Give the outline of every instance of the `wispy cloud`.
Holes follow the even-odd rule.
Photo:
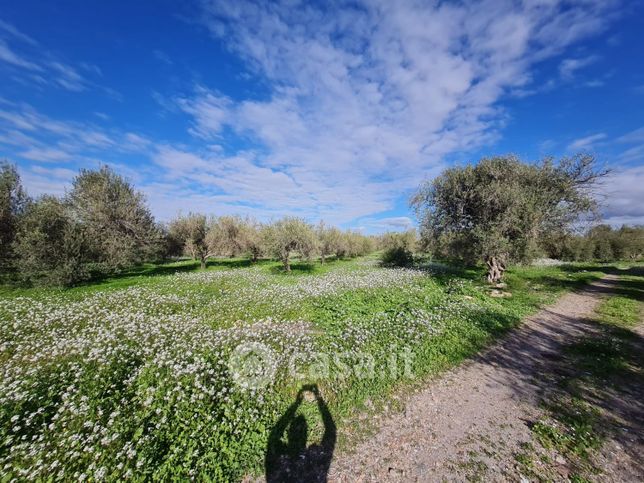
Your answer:
[[[179,210],[200,209],[216,213],[245,212],[263,218],[289,213],[336,223],[371,220],[381,228],[409,226],[407,217],[391,216],[391,212],[423,178],[437,175],[455,152],[462,156],[498,139],[508,116],[501,103],[512,92],[534,93],[534,64],[565,53],[573,43],[605,30],[616,3],[610,0],[587,0],[573,4],[562,0],[486,0],[482,2],[444,2],[420,3],[411,0],[333,3],[333,7],[287,0],[266,2],[203,0],[200,20],[214,38],[244,62],[248,70],[268,88],[268,94],[260,98],[241,97],[199,84],[187,92],[155,95],[174,114],[190,118],[186,128],[193,138],[180,145],[161,139],[150,139],[138,133],[100,129],[91,123],[76,124],[49,118],[23,105],[0,109],[0,125],[36,140],[22,150],[45,161],[44,148],[95,158],[104,153],[125,153],[132,149],[149,160],[150,177],[140,180],[156,213],[165,220]],[[91,72],[80,67],[67,69],[31,57],[27,59],[66,82],[65,89],[83,88],[82,78]],[[383,212],[386,221],[374,221]]]
[[[10,49],[6,42],[0,40],[0,61],[25,69],[32,71],[38,71],[38,72],[43,70],[40,66],[23,58],[14,52]]]
[[[25,70],[27,74],[16,78],[21,82],[30,83],[38,85],[53,85],[71,91],[79,92],[85,90],[94,84],[78,71],[80,70],[96,75],[101,75],[100,69],[96,66],[85,63],[80,64],[79,68],[75,68],[45,50],[31,37],[21,32],[14,26],[0,20],[0,67],[2,62],[20,72]],[[8,43],[13,42],[14,46]]]
[[[575,77],[578,71],[598,61],[599,57],[593,55],[589,56],[580,58],[569,58],[565,59],[561,62],[559,66],[559,70],[561,77],[564,81],[572,81]]]
[[[618,170],[611,174],[610,177],[604,185],[603,192],[605,198],[604,207],[604,216],[607,222],[616,226],[624,223],[635,224],[644,224],[644,196],[642,193],[642,187],[644,184],[644,166],[639,166]]]
[[[33,46],[37,46],[39,44],[34,39],[25,34],[21,32],[11,24],[5,22],[0,19],[0,31],[22,42]]]
[[[617,140],[618,142],[623,143],[637,143],[641,142],[644,143],[644,127],[640,127],[621,136]]]
[[[160,50],[157,49],[153,51],[153,54],[156,59],[169,66],[174,64],[174,63],[170,57],[164,52]]]
[[[376,219],[370,218],[360,220],[360,224],[367,228],[374,228],[378,231],[399,231],[408,230],[414,227],[414,221],[410,218],[406,216],[400,216],[398,217],[388,217]]]
[[[497,139],[506,117],[499,103],[509,91],[530,86],[533,63],[560,53],[576,41],[603,30],[613,2],[588,1],[570,6],[561,2],[515,2],[500,0],[481,2],[422,4],[415,2],[363,2],[334,11],[316,7],[294,8],[291,1],[265,3],[241,1],[233,3],[218,0],[204,2],[204,22],[215,37],[244,59],[254,74],[265,78],[273,91],[268,101],[233,99],[201,86],[177,101],[178,106],[193,117],[193,135],[216,142],[230,130],[259,148],[243,157],[248,163],[285,174],[293,183],[303,208],[308,206],[313,216],[322,214],[319,205],[345,217],[365,216],[392,208],[395,200],[415,186],[420,179],[440,170],[447,155],[472,150]],[[562,71],[571,76],[586,61],[570,59]],[[206,163],[226,163],[219,158]]]
[[[607,138],[607,136],[604,132],[595,134],[580,138],[573,141],[568,145],[568,151],[585,151],[590,150],[599,142]]]
[[[152,142],[140,134],[115,130],[105,130],[89,122],[63,121],[46,116],[29,105],[6,101],[0,104],[0,132],[7,135],[0,134],[0,152],[6,156],[10,151],[13,157],[33,161],[64,163],[97,163],[97,159],[112,160],[116,154],[147,153]]]

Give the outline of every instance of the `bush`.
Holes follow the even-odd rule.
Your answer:
[[[385,250],[381,258],[381,262],[383,266],[388,266],[405,267],[409,266],[413,264],[413,254],[407,249],[401,246],[395,247]]]

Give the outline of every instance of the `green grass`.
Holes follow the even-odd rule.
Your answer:
[[[38,458],[61,465],[62,476],[75,478],[97,460],[116,478],[131,470],[143,478],[187,478],[192,470],[224,481],[263,471],[263,456],[271,428],[293,401],[302,384],[317,384],[341,433],[360,439],[369,428],[361,417],[392,403],[392,394],[407,391],[482,350],[526,316],[561,295],[615,269],[609,266],[515,267],[506,273],[510,298],[491,299],[480,270],[443,270],[385,283],[377,281],[397,272],[373,268],[374,258],[319,263],[295,262],[291,273],[284,273],[277,262],[263,261],[251,267],[247,261],[236,259],[211,261],[203,273],[193,261],[143,266],[113,278],[65,290],[4,288],[0,294],[2,361],[7,369],[7,378],[26,384],[27,400],[20,395],[0,398],[1,441],[0,462],[18,476],[20,467],[34,469]],[[268,325],[262,342],[280,353],[294,344],[331,356],[359,349],[381,368],[392,354],[401,358],[409,348],[412,377],[382,369],[376,377],[362,378],[333,365],[328,373],[293,380],[281,364],[273,382],[260,396],[235,389],[225,364],[234,345],[210,346],[222,329],[235,327],[243,338],[257,338],[252,323],[258,319]],[[71,440],[94,437],[84,425],[87,421],[116,439],[106,445],[92,439],[87,442],[94,456],[67,457]],[[46,445],[11,454],[15,424],[26,441],[43,436]],[[315,409],[305,405],[301,410],[313,442],[322,432]],[[86,415],[68,411],[54,421],[53,417],[65,402],[89,405]],[[156,354],[147,351],[153,344],[165,360],[175,361],[167,367],[152,362]],[[137,448],[136,457],[127,460],[122,454],[129,441]],[[107,426],[106,417],[118,407],[128,407]],[[300,337],[291,330],[301,320],[309,327]],[[29,414],[43,407],[42,424],[35,424]],[[75,342],[90,341],[86,349],[75,351]],[[360,287],[361,279],[373,275],[376,281]],[[195,372],[174,372],[185,365]],[[306,370],[315,367],[315,361],[309,361]],[[425,323],[436,332],[422,330]]]

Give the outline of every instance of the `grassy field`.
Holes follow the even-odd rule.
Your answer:
[[[116,278],[67,290],[3,288],[0,292],[0,358],[3,376],[0,385],[0,470],[4,478],[115,479],[130,476],[140,479],[201,478],[233,480],[262,471],[272,428],[290,406],[303,385],[316,383],[337,428],[354,423],[356,414],[382,404],[395,389],[416,384],[474,354],[539,307],[553,301],[559,294],[589,282],[614,268],[606,266],[527,267],[510,270],[506,276],[510,298],[491,298],[479,271],[452,271],[440,265],[409,269],[380,269],[373,257],[324,264],[295,263],[291,274],[282,273],[278,264],[266,261],[252,267],[242,260],[211,261],[207,271],[197,271],[197,264],[189,261],[157,266],[146,266]],[[323,437],[323,424],[314,405],[304,403],[298,410],[307,423],[309,443]]]

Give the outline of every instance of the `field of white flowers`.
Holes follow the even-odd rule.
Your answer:
[[[477,284],[457,279],[435,278],[429,271],[381,268],[355,261],[325,272],[288,276],[257,267],[164,275],[123,289],[109,287],[86,291],[38,292],[0,297],[0,479],[43,479],[88,480],[196,478],[231,480],[260,470],[267,434],[302,382],[317,382],[339,416],[368,398],[380,397],[406,377],[420,377],[457,362],[512,325],[542,299],[534,296],[501,301],[489,299]],[[239,382],[229,362],[238,347],[259,344],[270,352],[269,380],[261,387],[252,387]],[[391,370],[392,355],[405,360],[406,370]]]

